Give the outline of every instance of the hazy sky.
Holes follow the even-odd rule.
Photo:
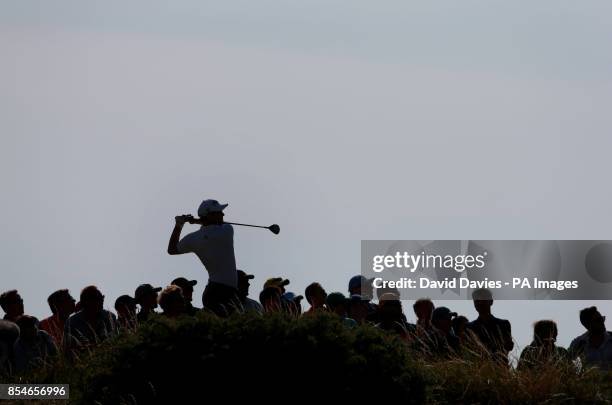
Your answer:
[[[42,318],[49,312],[44,299],[55,289],[67,287],[76,295],[85,284],[100,285],[110,308],[119,294],[132,293],[141,281],[163,286],[179,275],[198,279],[196,303],[208,277],[195,255],[169,257],[165,250],[175,214],[194,213],[204,197],[229,202],[227,220],[281,225],[279,237],[265,231],[236,228],[235,246],[238,266],[256,275],[254,293],[268,276],[287,275],[293,290],[301,293],[310,281],[321,280],[328,291],[345,291],[348,278],[359,271],[361,239],[612,239],[611,147],[612,106],[612,3],[605,1],[334,1],[273,0],[245,1],[0,1],[0,178],[3,192],[0,202],[2,290],[17,287],[25,298],[26,311]],[[515,336],[521,345],[529,341],[532,322],[543,317],[559,320],[561,345],[582,332],[576,313],[586,302],[497,302],[498,315],[512,319]],[[469,302],[454,302],[450,304],[472,318],[475,314]],[[598,302],[603,312],[612,315],[611,303]]]

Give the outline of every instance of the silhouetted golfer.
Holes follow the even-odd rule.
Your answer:
[[[185,223],[195,221],[191,215],[184,215],[175,217],[176,224],[170,238],[168,249],[169,254],[174,255],[188,253],[195,253],[209,273],[209,280],[202,297],[203,306],[221,316],[229,314],[238,305],[237,288],[237,272],[234,251],[233,237],[234,233],[232,225],[223,223],[223,211],[229,204],[221,204],[217,201],[208,199],[202,202],[198,210],[199,221],[202,225],[199,230],[191,233],[180,239],[180,234]]]
[[[569,350],[573,358],[580,356],[584,365],[595,366],[605,370],[612,370],[612,332],[606,330],[605,322],[606,317],[601,315],[596,306],[591,306],[580,311],[580,322],[587,330],[587,332],[573,340]]]
[[[474,290],[472,296],[475,308],[479,315],[477,319],[467,324],[467,329],[474,334],[491,355],[495,359],[500,361],[504,364],[508,364],[508,353],[513,349],[514,344],[511,332],[511,325],[509,321],[497,318],[491,314],[491,309],[493,302],[493,297],[490,291],[486,289]]]

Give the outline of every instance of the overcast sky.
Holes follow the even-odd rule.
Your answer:
[[[236,228],[235,245],[238,266],[256,275],[253,292],[258,292],[266,277],[286,274],[297,293],[313,280],[321,281],[328,291],[345,291],[348,278],[359,271],[361,239],[612,239],[611,147],[612,106],[612,3],[605,1],[441,1],[431,2],[338,0],[182,1],[19,1],[0,2],[0,177],[2,188],[0,203],[2,289],[18,288],[24,297],[27,312],[43,318],[48,312],[45,300],[51,291],[67,286],[75,296],[84,285],[95,283],[104,291],[109,309],[118,295],[131,293],[141,281],[163,286],[179,275],[197,279],[196,303],[208,277],[194,255],[168,257],[166,249],[175,214],[194,213],[204,197],[229,202],[226,219],[282,227],[279,237],[262,230]],[[582,302],[497,302],[497,315],[510,318],[519,344],[529,343],[532,321],[552,317],[560,323],[560,343],[564,345],[582,331],[576,316]],[[451,302],[452,307],[474,318],[470,302]],[[610,302],[600,301],[602,312],[612,315]]]

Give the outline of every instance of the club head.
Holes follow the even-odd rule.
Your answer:
[[[275,234],[279,234],[280,230],[280,229],[279,225],[275,224],[272,225],[267,228],[271,231],[271,232]]]

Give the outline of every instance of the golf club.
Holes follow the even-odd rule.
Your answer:
[[[267,229],[271,231],[273,233],[277,235],[280,231],[280,229],[279,225],[275,224],[268,226],[264,226],[248,224],[229,222],[223,222],[226,224],[236,225],[243,226],[261,228]],[[193,217],[188,222],[192,224],[201,224],[200,220]]]

